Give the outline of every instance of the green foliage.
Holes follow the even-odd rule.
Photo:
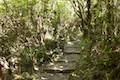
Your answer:
[[[82,53],[81,52],[80,60],[78,63],[79,65],[75,72],[76,76],[70,77],[71,80],[76,80],[80,78],[83,80],[118,80],[119,78],[120,63],[119,65],[120,54],[119,56],[120,48],[119,44],[120,42],[120,26],[120,17],[120,7],[119,9],[120,1],[118,0],[3,0],[0,4],[0,56],[5,57],[8,61],[11,56],[12,55],[16,55],[19,60],[20,57],[19,64],[19,68],[22,70],[18,72],[22,74],[28,75],[27,72],[31,75],[34,71],[34,66],[37,65],[47,62],[52,61],[55,55],[59,54],[63,48],[65,42],[70,41],[77,40],[81,40],[80,48]]]
[[[75,78],[75,80],[79,80],[80,76],[81,77],[83,78],[81,80],[118,80],[119,78],[119,74],[116,70],[116,69],[119,71],[119,50],[118,44],[120,39],[117,37],[120,35],[118,30],[116,29],[120,29],[117,27],[120,26],[118,23],[120,20],[120,18],[115,16],[120,14],[118,13],[120,12],[115,12],[118,11],[118,6],[115,6],[120,4],[118,3],[117,5],[115,1],[111,0],[106,0],[108,1],[102,0],[93,0],[93,2],[92,4],[92,0],[87,0],[83,1],[77,0],[75,1],[73,0],[72,4],[74,5],[74,9],[76,10],[76,14],[78,15],[81,20],[82,25],[81,29],[84,35],[83,36],[86,41],[86,39],[92,42],[90,43],[92,44],[86,44],[90,46],[89,48],[85,47],[81,54],[81,58],[79,63],[80,65],[76,71],[74,72],[79,75],[73,77],[73,79],[72,78],[69,80],[73,80]],[[90,14],[92,18],[89,18],[91,20],[88,20],[88,16],[89,17],[87,14],[89,13]],[[82,4],[86,2],[87,3],[86,5]],[[86,7],[91,9],[89,9],[85,10]],[[116,72],[118,75],[115,76]],[[76,5],[76,4],[80,4],[77,6]],[[79,7],[78,11],[77,8],[78,7]],[[116,49],[118,50],[116,53]],[[87,20],[88,22],[85,21]],[[82,46],[84,45],[79,45]],[[117,2],[119,2],[118,0]],[[89,6],[91,7],[88,7]],[[85,12],[82,12],[83,11]]]
[[[66,9],[68,3],[67,4],[65,3],[69,1],[63,2],[65,1],[61,1],[47,0],[12,0],[6,1],[8,0],[2,0],[4,1],[0,3],[0,32],[0,56],[4,56],[8,61],[13,55],[16,56],[17,56],[18,62],[17,66],[18,68],[17,72],[13,72],[21,74],[25,72],[27,72],[31,74],[34,73],[34,66],[43,64],[43,63],[51,61],[54,57],[55,56],[60,53],[62,48],[63,48],[64,43],[67,41],[66,36],[71,36],[68,34],[64,36],[68,32],[66,29],[66,24],[68,25],[70,24],[66,22],[68,21],[69,23],[72,18],[72,16],[68,16],[73,12],[68,9]],[[13,66],[15,65],[10,65],[10,67]],[[54,1],[54,5],[53,3]]]

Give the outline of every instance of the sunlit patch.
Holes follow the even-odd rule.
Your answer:
[[[5,58],[6,57],[2,57],[1,59],[0,57],[0,65],[2,65],[5,69],[9,69],[8,65],[9,65]]]
[[[72,76],[77,77],[79,77],[77,74],[73,73],[72,72]]]
[[[53,59],[55,60],[53,61],[57,61],[59,58],[60,57],[57,57]]]
[[[68,63],[68,60],[65,60],[66,63]]]
[[[39,70],[38,66],[35,65],[34,68],[34,70],[38,71]]]
[[[51,34],[47,31],[45,35],[45,39],[47,39],[52,40],[53,38]]]
[[[48,64],[51,66],[55,64],[53,63]]]
[[[49,78],[41,77],[42,80],[47,80]]]
[[[50,74],[50,76],[54,76],[54,74]]]
[[[73,43],[72,42],[68,42],[68,45],[73,45]]]
[[[60,68],[65,68],[62,66],[60,66]]]
[[[56,70],[59,68],[55,67],[52,69]]]

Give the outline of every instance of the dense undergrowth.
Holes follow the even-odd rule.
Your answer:
[[[120,1],[118,0],[62,0],[3,0],[0,4],[0,57],[4,57],[7,62],[9,67],[8,71],[9,75],[13,75],[15,78],[19,76],[17,75],[22,75],[22,77],[18,77],[24,80],[26,80],[33,75],[32,77],[36,80],[36,75],[37,67],[46,62],[53,61],[54,57],[62,51],[64,45],[67,41],[80,40],[81,40],[81,54],[76,71],[70,76],[70,80],[119,80],[120,76],[120,20]]]

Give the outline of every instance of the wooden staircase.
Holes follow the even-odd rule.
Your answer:
[[[64,48],[63,53],[62,53],[56,57],[54,62],[48,63],[43,65],[42,68],[42,72],[40,74],[40,80],[68,80],[70,73],[71,73],[75,70],[77,65],[76,63],[79,59],[80,51],[80,46],[79,48],[80,44],[80,41],[71,41],[73,42],[69,42],[65,44]]]

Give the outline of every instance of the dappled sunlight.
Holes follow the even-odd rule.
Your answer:
[[[120,0],[0,0],[0,80],[119,80],[120,78],[120,20]]]

